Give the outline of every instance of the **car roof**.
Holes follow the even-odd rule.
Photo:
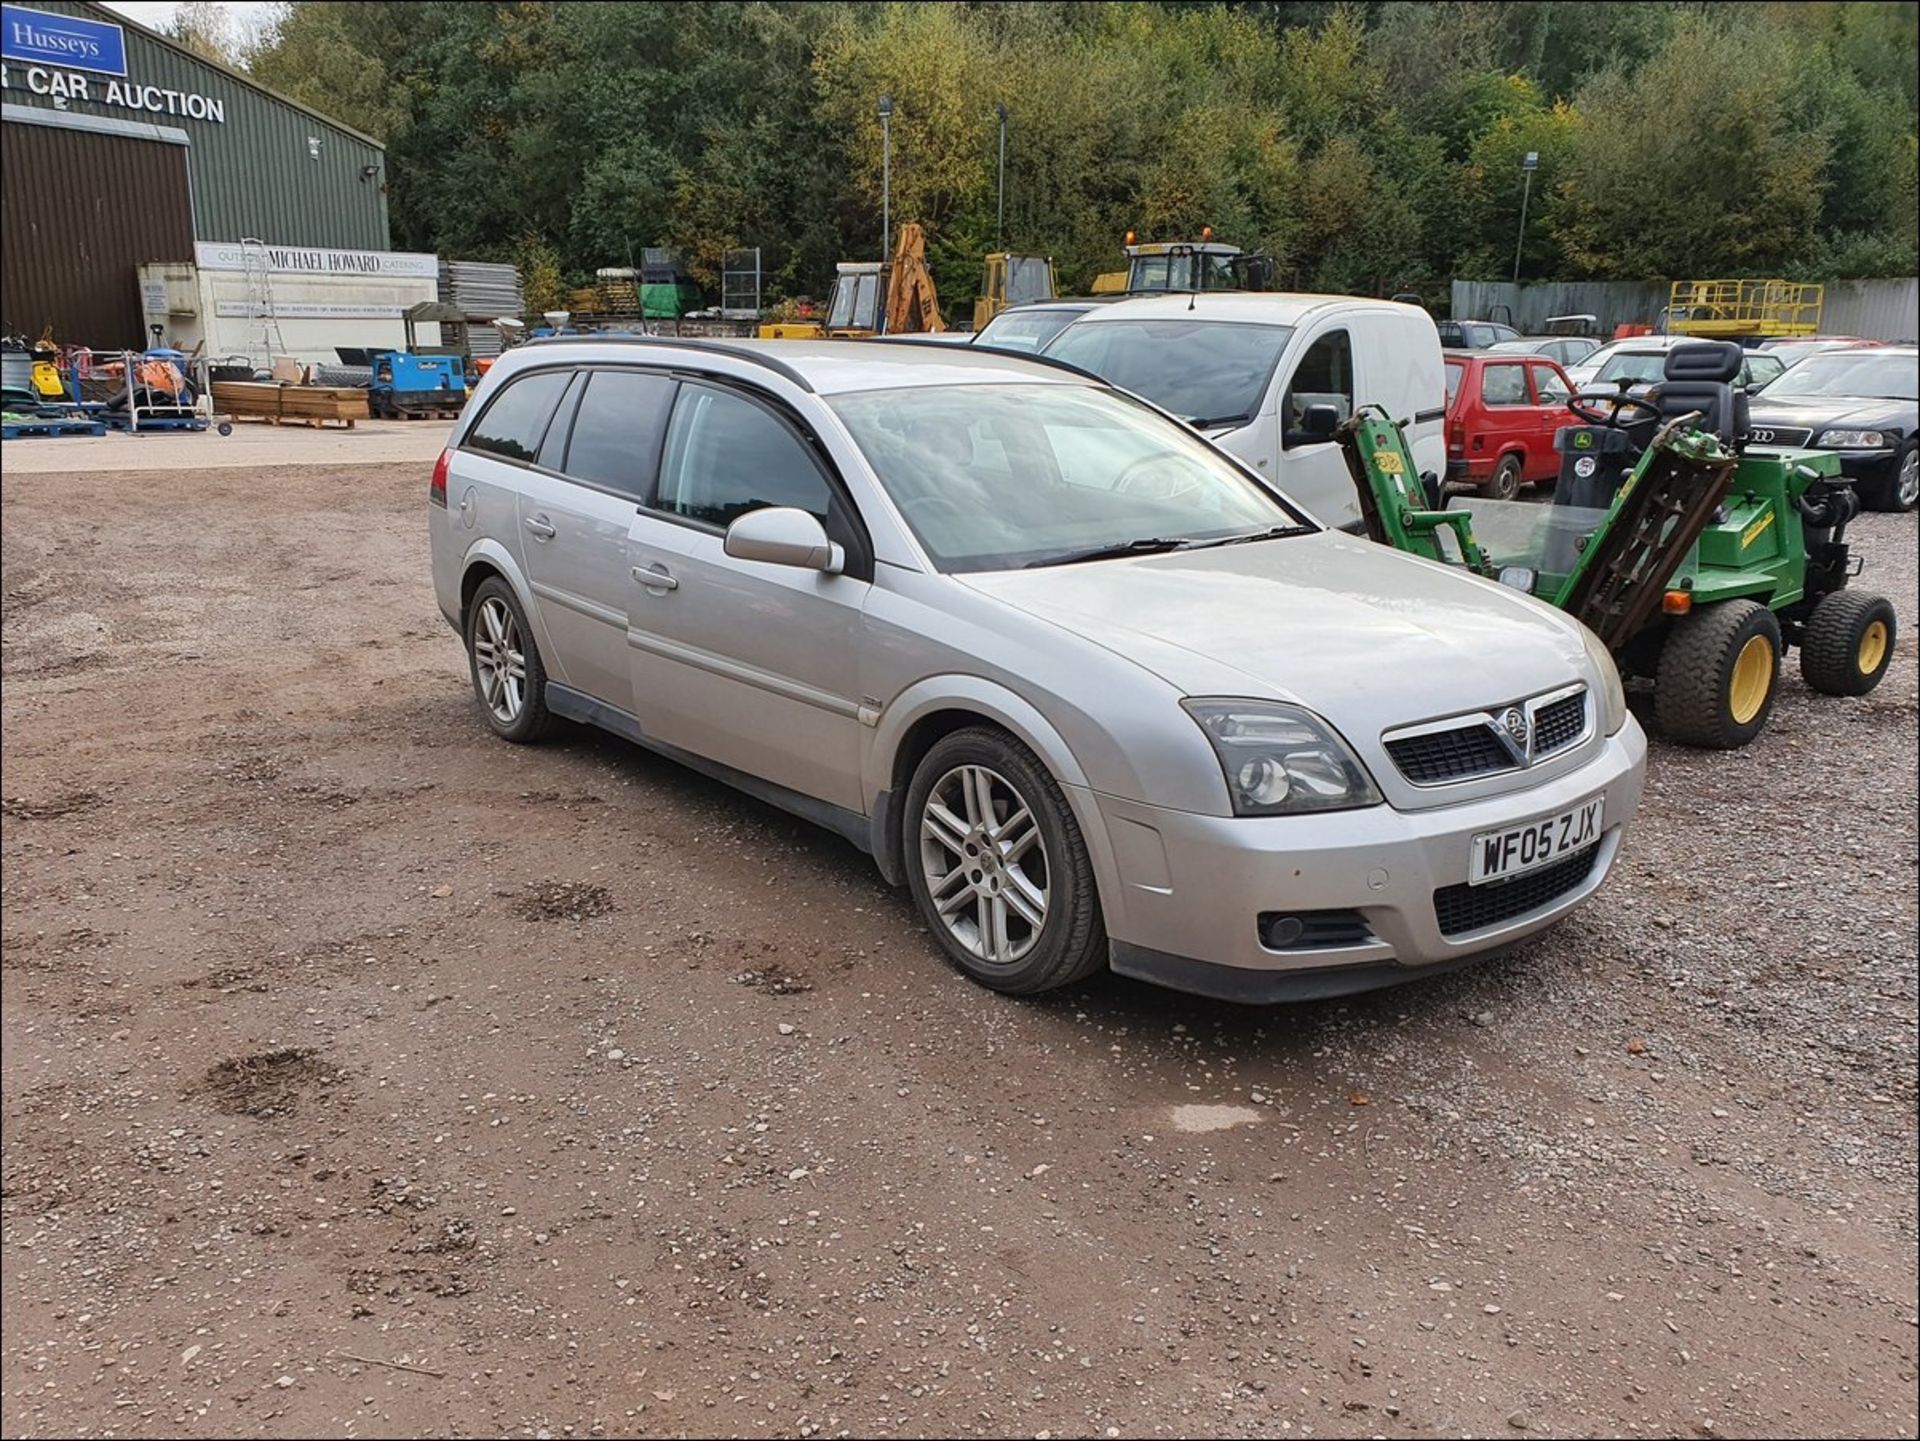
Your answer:
[[[1132,319],[1179,318],[1212,322],[1265,324],[1297,326],[1321,310],[1357,306],[1425,316],[1425,312],[1416,306],[1372,298],[1330,294],[1270,292],[1178,291],[1161,295],[1133,297],[1093,310],[1074,323],[1078,326]]]
[[[791,340],[682,339],[671,337],[582,335],[541,338],[510,349],[502,359],[533,358],[644,364],[650,351],[664,361],[675,352],[732,358],[761,366],[821,395],[880,389],[1019,381],[1079,384],[1097,383],[1094,378],[1061,364],[1018,354],[957,344],[874,344],[862,339]]]

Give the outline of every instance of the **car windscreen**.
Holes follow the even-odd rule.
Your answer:
[[[1766,399],[1821,396],[1894,399],[1912,401],[1920,396],[1920,365],[1913,354],[1862,349],[1829,351],[1812,355],[1789,367],[1759,393]]]
[[[1092,386],[1016,382],[906,388],[841,394],[829,400],[934,563],[947,572],[998,570],[1054,563],[1106,548],[1150,541],[1165,549],[1300,525],[1304,518],[1193,433],[1127,398]]]
[[[1653,382],[1663,379],[1666,356],[1665,351],[1617,353],[1607,359],[1596,372],[1594,379],[1602,383],[1629,380],[1635,382]]]
[[[1005,311],[994,317],[979,331],[972,344],[1011,351],[1031,353],[1038,350],[1076,318],[1079,312],[1064,310]]]
[[[1193,424],[1247,423],[1257,411],[1292,329],[1286,326],[1215,321],[1184,317],[1166,319],[1094,321],[1069,327],[1042,348],[1044,354],[1068,362],[1147,399]]]

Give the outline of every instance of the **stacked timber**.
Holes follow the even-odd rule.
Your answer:
[[[358,419],[369,417],[367,389],[354,387],[281,384],[263,382],[214,381],[212,388],[214,410],[237,419],[260,419],[274,424],[295,423],[317,426],[327,422],[342,422],[350,429]]]

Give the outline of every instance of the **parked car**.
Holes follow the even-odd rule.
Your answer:
[[[1483,320],[1458,320],[1449,319],[1435,321],[1442,347],[1453,349],[1484,349],[1501,342],[1521,339],[1520,333],[1511,325]]]
[[[1608,654],[1579,624],[1530,597],[1319,526],[1254,473],[1166,413],[1066,368],[968,347],[579,337],[517,346],[490,368],[432,472],[428,512],[435,597],[465,643],[481,716],[504,741],[535,741],[556,715],[599,726],[838,831],[905,887],[942,952],[981,984],[1019,994],[1059,987],[1104,968],[1215,996],[1255,1001],[1334,994],[1416,978],[1540,931],[1590,897],[1611,870],[1642,790],[1646,749]]]
[[[1416,460],[1437,480],[1444,474],[1445,379],[1433,321],[1421,308],[1387,301],[1325,295],[1218,293],[1196,298],[1185,294],[1124,300],[1086,313],[1048,342],[1042,354],[1077,365],[1181,417],[1267,478],[1324,523],[1348,528],[1360,525],[1358,495],[1332,431],[1359,406],[1376,403],[1406,421]]]
[[[1768,340],[1755,347],[1773,355],[1789,367],[1808,356],[1830,350],[1878,346],[1884,342],[1851,337],[1829,336],[1809,336]]]
[[[1559,473],[1559,457],[1554,448],[1554,433],[1576,420],[1565,408],[1572,391],[1561,368],[1550,360],[1495,349],[1475,352],[1446,352],[1448,404],[1446,426],[1448,483],[1475,486],[1487,495],[1504,501],[1514,498],[1524,484],[1554,481]]]
[[[1007,308],[994,317],[975,335],[973,343],[977,346],[1020,353],[1035,353],[1070,323],[1093,309],[1114,299],[1095,297],[1066,299]]]
[[[1624,380],[1636,385],[1656,383],[1663,378],[1666,352],[1675,346],[1696,341],[1697,337],[1674,335],[1651,335],[1627,338],[1599,348],[1579,364],[1565,367],[1566,376],[1577,392],[1595,385],[1611,387]],[[1750,391],[1777,378],[1786,367],[1779,357],[1767,350],[1746,350],[1736,385]]]
[[[1920,351],[1914,346],[1879,346],[1828,350],[1800,360],[1750,399],[1748,443],[1838,450],[1842,471],[1852,479],[1865,506],[1878,511],[1911,511],[1920,498]]]
[[[1490,353],[1504,354],[1537,355],[1551,360],[1563,367],[1580,363],[1600,346],[1600,341],[1592,337],[1563,335],[1525,336],[1517,340],[1501,341],[1485,348]]]

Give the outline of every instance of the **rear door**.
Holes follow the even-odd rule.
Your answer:
[[[609,706],[631,713],[633,696],[627,640],[632,584],[629,574],[628,537],[637,506],[650,490],[673,386],[669,377],[640,371],[594,367],[578,371],[522,485],[519,503],[526,572],[552,641],[551,651],[562,682]]]

